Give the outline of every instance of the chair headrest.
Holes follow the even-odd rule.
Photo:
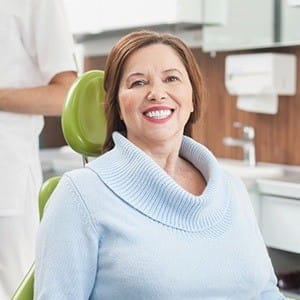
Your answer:
[[[103,86],[104,72],[100,70],[93,70],[85,73],[78,78],[73,84],[68,92],[62,114],[62,128],[65,139],[69,146],[75,151],[87,157],[92,156],[99,156],[102,149],[106,134],[106,122],[104,112],[104,102],[105,94]]]

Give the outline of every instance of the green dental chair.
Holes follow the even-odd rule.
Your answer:
[[[104,72],[99,70],[93,70],[85,73],[76,80],[69,90],[63,110],[61,120],[64,137],[69,146],[83,157],[83,166],[88,161],[88,157],[96,157],[100,155],[106,132],[106,122],[104,114],[104,93],[103,84]],[[34,262],[13,296],[11,300],[32,300],[34,296]],[[44,208],[49,197],[60,180],[60,176],[50,178],[42,184],[39,194],[39,214],[41,220]]]

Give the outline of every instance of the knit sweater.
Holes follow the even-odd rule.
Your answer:
[[[183,137],[180,155],[201,171],[207,183],[206,187],[202,194],[197,196],[188,192],[180,186],[146,154],[119,133],[113,133],[115,148],[89,163],[86,168],[72,171],[65,174],[48,202],[38,235],[35,278],[35,299],[54,299],[149,300],[183,300],[188,299],[227,300],[279,300],[284,298],[276,287],[276,278],[262,238],[258,228],[246,189],[240,180],[223,172],[211,152],[202,145],[187,137]]]

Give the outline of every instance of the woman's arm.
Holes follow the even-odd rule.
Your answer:
[[[92,222],[88,211],[72,182],[67,176],[63,177],[50,198],[46,206],[44,215],[39,229],[36,250],[35,284],[34,299],[68,299],[73,300],[88,299],[93,288],[97,270],[98,248],[98,235]]]
[[[265,262],[264,265],[267,269],[265,272],[269,274],[267,279],[266,284],[262,290],[259,294],[257,299],[262,300],[288,300],[279,290],[277,286],[277,279],[273,267],[272,262],[268,254],[267,249],[257,222],[257,221],[252,204],[249,194],[243,182],[238,178],[234,176],[230,175],[235,185],[239,191],[240,197],[237,199],[241,199],[242,203],[243,215],[248,221],[249,226],[253,227],[253,231],[255,235],[256,242],[261,246],[257,248],[261,250],[261,256],[264,257]]]

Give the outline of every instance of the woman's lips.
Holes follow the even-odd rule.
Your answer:
[[[145,115],[148,119],[152,119],[159,120],[166,119],[170,117],[174,111],[174,109],[167,107],[153,107],[149,109],[147,109],[144,113],[143,111],[144,117]]]

